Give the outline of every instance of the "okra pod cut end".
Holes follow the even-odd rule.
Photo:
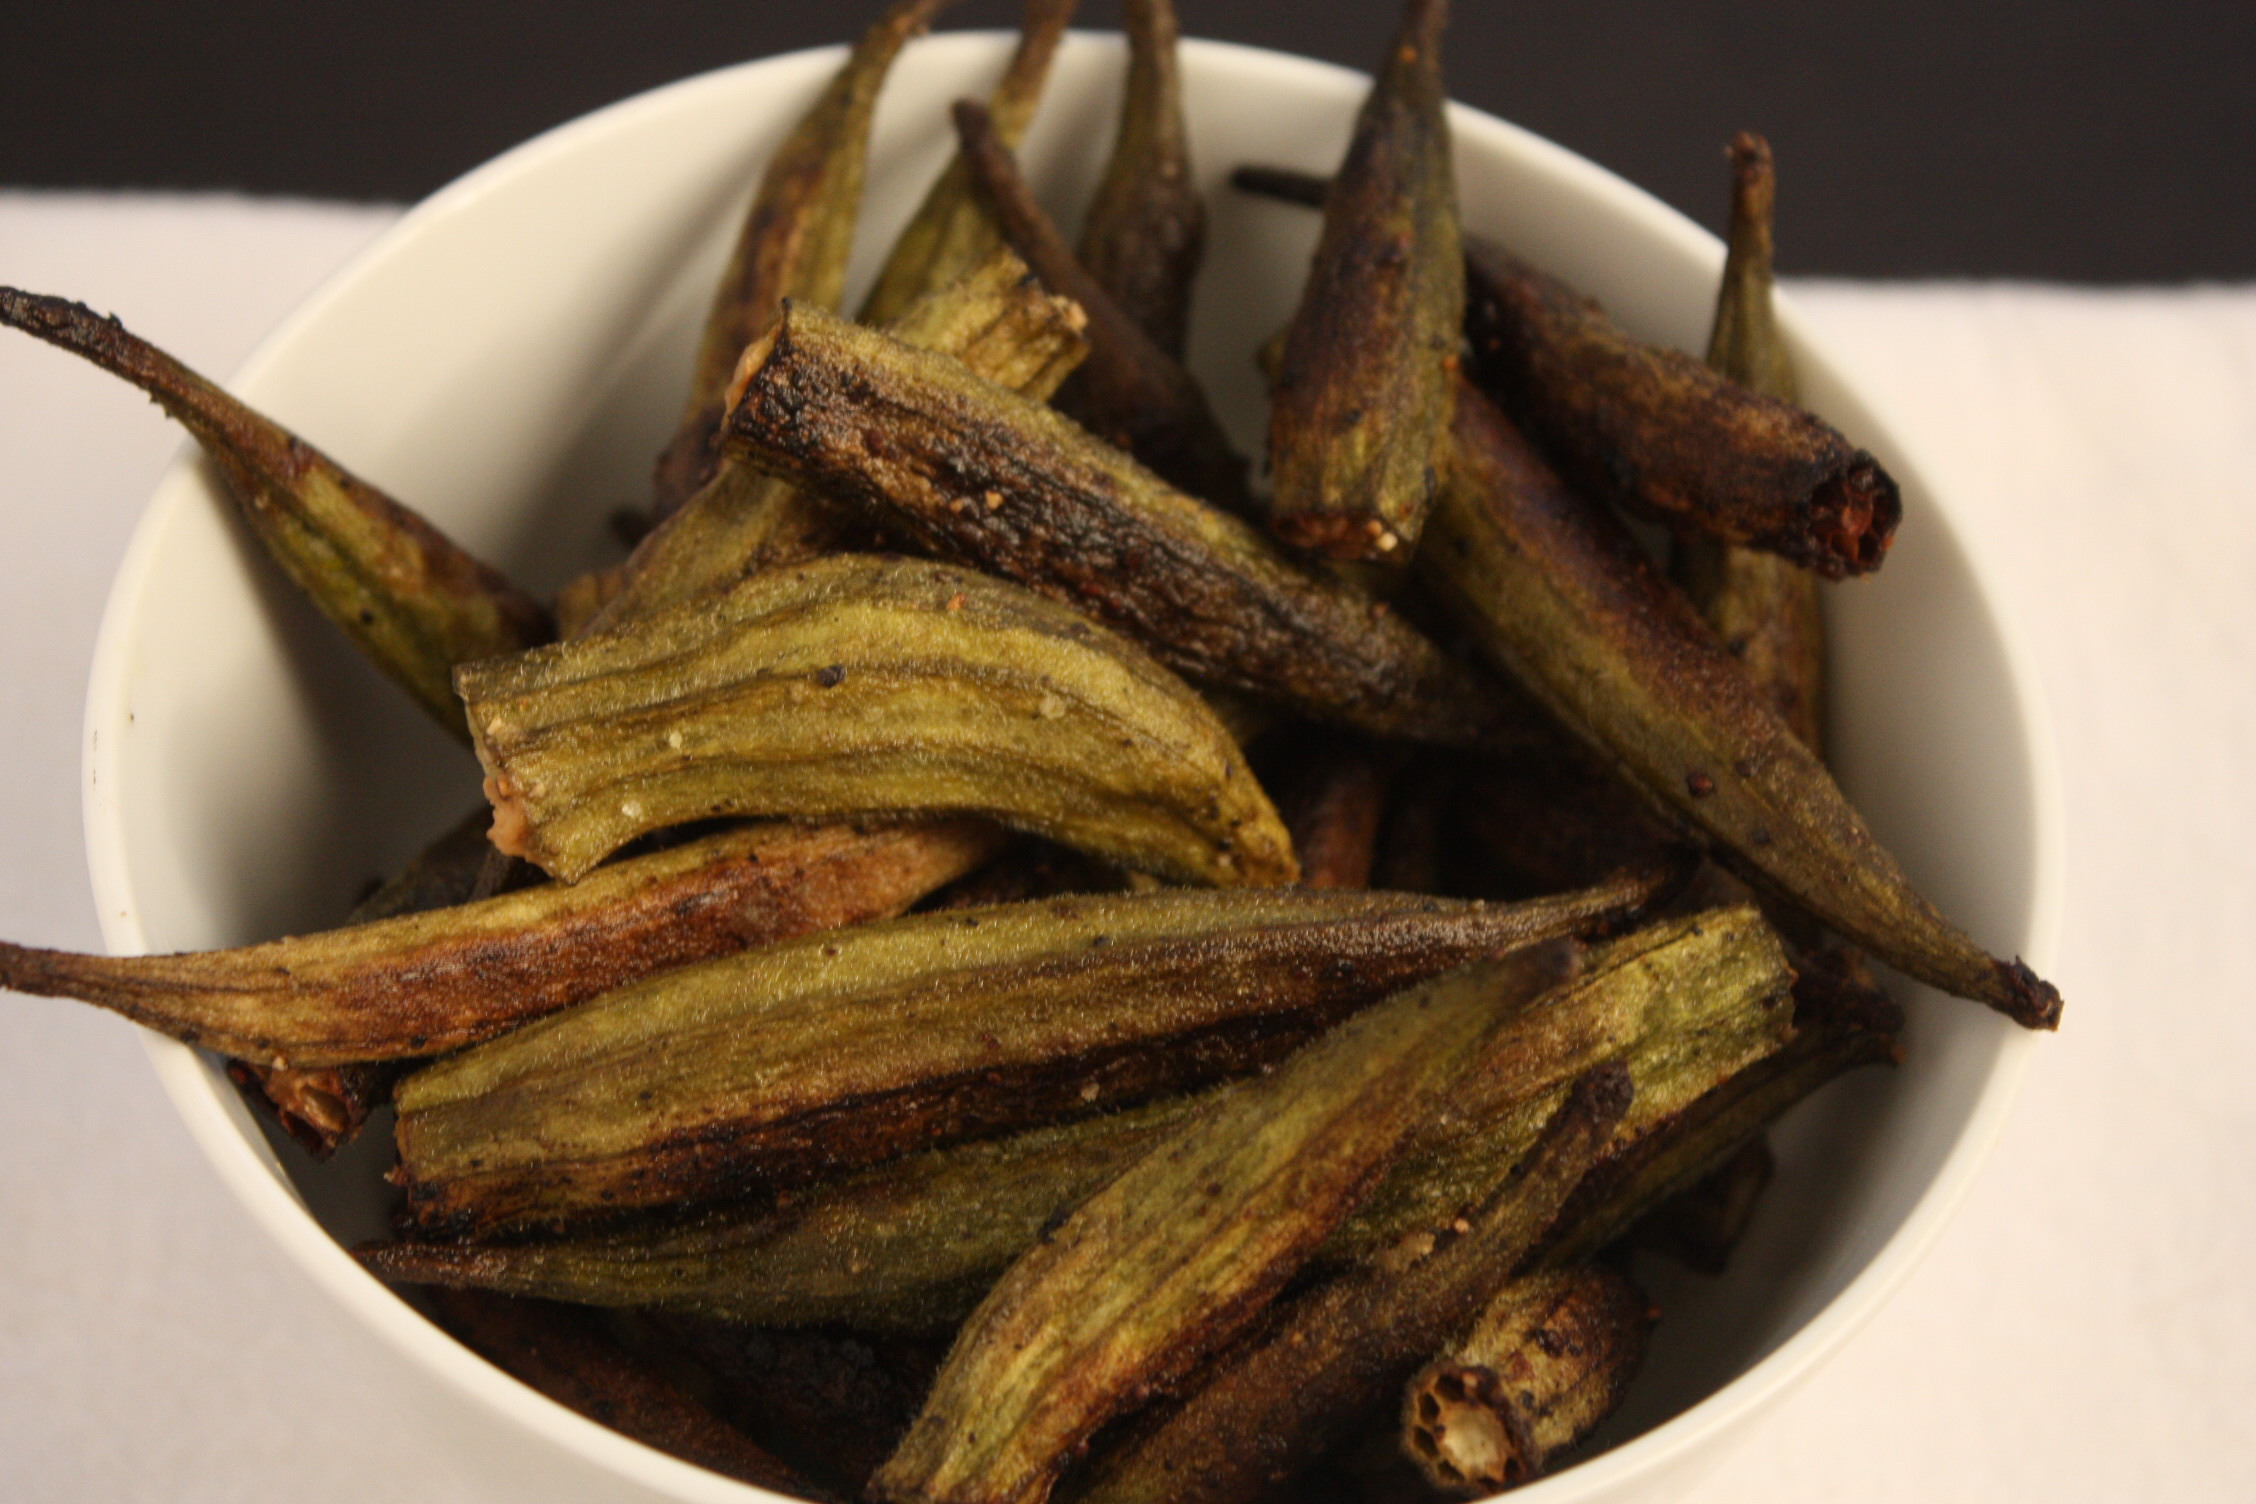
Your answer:
[[[371,661],[451,733],[462,737],[461,708],[448,680],[454,664],[548,641],[554,633],[548,610],[421,517],[152,345],[81,304],[0,286],[0,321],[80,356],[135,385],[190,431],[211,459],[242,517],[276,563]]]
[[[1505,1287],[1466,1336],[1409,1382],[1404,1401],[1401,1445],[1430,1485],[1453,1497],[1477,1498],[1515,1487],[1544,1474],[1555,1456],[1579,1441],[1619,1405],[1642,1360],[1656,1311],[1626,1275],[1599,1266],[1522,1278]]]

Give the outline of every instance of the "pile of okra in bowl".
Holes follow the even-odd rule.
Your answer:
[[[1939,497],[1769,286],[1769,148],[1716,142],[1732,252],[1633,186],[1505,122],[1445,103],[1441,4],[1414,0],[1373,76],[1176,35],[1167,5],[1130,3],[1128,37],[1066,31],[1072,5],[1031,0],[1024,34],[920,34],[937,3],[901,0],[854,45],[748,63],[636,97],[532,140],[426,201],[296,314],[224,391],[49,288],[0,294],[0,318],[145,386],[200,442],[153,498],[113,590],[89,696],[86,826],[107,944],[120,961],[8,949],[8,986],[96,1000],[142,1022],[165,1089],[252,1215],[379,1341],[340,1356],[424,1399],[432,1436],[511,1497],[610,1499],[1173,1500],[1673,1497],[1879,1307],[1963,1196],[2060,1001],[2039,976],[2057,914],[2059,819],[2033,686]]]

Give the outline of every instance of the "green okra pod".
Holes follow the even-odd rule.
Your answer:
[[[1764,697],[1610,514],[1570,492],[1499,408],[1465,387],[1421,572],[1486,652],[1648,799],[1702,836],[1740,875],[1786,898],[1900,970],[1941,989],[1982,1001],[2028,1027],[2057,1027],[2060,995],[2020,962],[1993,959],[1915,891],[1811,751],[1771,709]]]
[[[1618,1407],[1640,1365],[1656,1314],[1650,1302],[1625,1274],[1602,1265],[1528,1275],[1506,1285],[1448,1349],[1412,1379],[1404,1395],[1401,1443],[1431,1486],[1453,1497],[1482,1498],[1540,1477],[1558,1454],[1577,1443]]]
[[[969,166],[960,153],[945,168],[898,237],[859,314],[860,323],[888,325],[918,299],[955,280],[1001,247],[1004,240],[973,187]],[[1027,0],[1018,44],[987,104],[1000,140],[1014,150],[1032,123],[1058,46],[1077,8],[1077,0]]]
[[[625,629],[466,667],[458,675],[495,812],[494,843],[571,882],[610,852],[643,833],[718,815],[821,819],[913,812],[974,814],[1176,880],[1214,884],[1291,882],[1296,875],[1288,837],[1226,730],[1194,692],[1128,642],[1076,613],[1009,583],[943,564],[849,554],[747,577],[725,592],[649,614]]]
[[[1161,890],[930,914],[803,937],[644,982],[430,1066],[401,1082],[397,1136],[410,1209],[421,1230],[483,1234],[595,1220],[641,1207],[691,1205],[822,1178],[927,1147],[1128,1104],[1265,1066],[1341,1015],[1450,967],[1587,927],[1653,896],[1651,877],[1526,904],[1495,907],[1408,895],[1291,890]]]
[[[784,300],[797,299],[835,308],[841,299],[867,165],[870,131],[880,90],[896,56],[951,0],[894,0],[852,47],[846,60],[766,166],[703,327],[691,372],[690,391],[676,430],[655,461],[653,514],[660,520],[688,501],[712,476],[723,394],[740,352],[773,319]]]
[[[246,522],[281,568],[372,662],[454,735],[465,735],[449,676],[454,664],[546,642],[554,632],[546,609],[444,536],[432,524],[109,318],[65,300],[0,287],[0,321],[81,356],[140,388],[192,433],[216,467]]]
[[[1419,1126],[1447,1101],[1487,1034],[1575,967],[1571,942],[1555,942],[1430,981],[1344,1022],[1269,1076],[1186,1122],[1078,1208],[1059,1228],[1020,1259],[966,1322],[904,1442],[871,1482],[873,1495],[892,1504],[1040,1504],[1063,1468],[1098,1428],[1189,1371],[1247,1327],[1383,1173]]]
[[[461,905],[230,950],[115,958],[0,944],[0,987],[94,1003],[185,1042],[266,1066],[311,1067],[439,1054],[504,1032],[647,975],[793,935],[893,913],[999,851],[1005,836],[982,822],[956,821],[868,828],[765,826],[733,831],[606,867],[576,886],[544,885]]]
[[[1406,562],[1417,544],[1433,491],[1436,457],[1449,425],[1466,290],[1440,55],[1447,0],[1408,0],[1399,31],[1357,119],[1348,152],[1323,204],[1323,229],[1297,313],[1288,329],[1272,399],[1267,451],[1275,485],[1267,525],[1284,541],[1337,559]]]
[[[960,364],[917,351],[816,311],[794,308],[747,357],[728,432],[757,461],[834,500],[862,509],[928,551],[963,560],[1069,603],[1144,644],[1170,666],[1204,686],[1236,691],[1317,719],[1378,735],[1460,742],[1509,738],[1515,731],[1487,681],[1447,655],[1385,606],[1289,558],[1250,525],[1180,493],[1058,413],[965,374]]]
[[[589,614],[584,631],[612,630],[637,616],[689,600],[764,568],[796,563],[833,549],[851,530],[849,521],[788,482],[752,469],[739,454],[719,454],[712,478],[678,510],[654,527],[635,548],[601,609]],[[1046,292],[1015,254],[1002,246],[963,277],[910,304],[887,331],[908,346],[953,356],[978,375],[1038,400],[1048,399],[1086,353],[1083,313],[1071,303]]]
[[[776,1198],[605,1231],[519,1242],[378,1244],[359,1252],[386,1279],[463,1285],[588,1304],[655,1307],[762,1325],[838,1324],[877,1332],[944,1332],[960,1321],[1014,1258],[1187,1114],[1240,1088],[1232,1081],[1202,1093],[905,1157]],[[1619,1059],[1631,1070],[1643,1103],[1632,1129],[1677,1111],[1783,1038],[1788,971],[1752,909],[1670,922],[1599,952],[1584,979],[1531,1008],[1494,1039],[1459,1105],[1428,1134],[1323,1251],[1327,1267],[1354,1267],[1382,1256],[1402,1238],[1479,1202],[1527,1148],[1573,1074]]]
[[[1861,1065],[1896,1063],[1903,1020],[1902,1011],[1874,986],[1860,961],[1836,951],[1805,959],[1795,983],[1794,1035],[1781,1049],[1739,1071],[1660,1120],[1643,1124],[1609,1149],[1606,1160],[1587,1177],[1561,1215],[1541,1255],[1545,1267],[1562,1268],[1585,1262],[1653,1209],[1717,1168],[1766,1125],[1835,1077]]]
[[[976,185],[1007,240],[1049,287],[1079,304],[1089,316],[1090,357],[1060,392],[1058,405],[1094,434],[1134,457],[1162,479],[1192,495],[1242,514],[1252,509],[1243,459],[1235,453],[1194,376],[1150,337],[1077,260],[1070,246],[1041,208],[983,109],[973,101],[960,101],[953,110],[957,130]]]
[[[1195,186],[1182,98],[1178,19],[1172,0],[1126,0],[1122,14],[1129,58],[1120,122],[1112,153],[1084,221],[1078,260],[1123,312],[1172,359],[1182,361],[1187,341],[1191,291],[1204,251],[1206,210]]]
[[[1774,553],[1731,545],[1685,529],[1675,536],[1672,570],[1713,630],[1798,737],[1823,756],[1824,638],[1817,577]],[[1776,186],[1770,149],[1762,137],[1743,132],[1730,143],[1733,183],[1727,259],[1720,286],[1706,363],[1722,376],[1761,395],[1791,403],[1799,399],[1792,359],[1775,321],[1772,294],[1772,212]]]
[[[1397,1256],[1314,1288],[1281,1309],[1267,1329],[1205,1373],[1180,1405],[1101,1463],[1082,1504],[1254,1504],[1321,1457],[1345,1426],[1395,1393],[1432,1354],[1479,1314],[1486,1300],[1511,1274],[1608,1141],[1631,1098],[1629,1074],[1617,1063],[1578,1080],[1534,1144],[1500,1187],[1462,1219],[1396,1251]]]
[[[443,1329],[503,1371],[553,1400],[635,1440],[725,1476],[802,1499],[824,1501],[843,1497],[819,1486],[715,1414],[667,1373],[611,1338],[587,1312],[469,1291],[441,1290],[431,1296],[431,1314]]]

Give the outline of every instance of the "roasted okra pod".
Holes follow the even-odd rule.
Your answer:
[[[1131,637],[1192,680],[1370,734],[1462,743],[1516,734],[1492,684],[1452,659],[1384,605],[1288,558],[1250,525],[1183,494],[1052,410],[969,375],[961,366],[820,313],[795,307],[745,358],[728,433],[760,463],[837,501],[859,507],[929,551],[960,559],[1071,604]]]
[[[1738,873],[1782,895],[1905,973],[1945,990],[1986,1003],[2028,1027],[2056,1028],[2061,1004],[2057,992],[2020,962],[1993,959],[1914,890],[1827,773],[1614,517],[1569,491],[1509,419],[1469,385],[1462,390],[1428,546],[1419,556],[1422,575],[1488,653],[1646,797],[1701,834]]]
[[[1296,890],[1186,891],[1051,900],[980,911],[949,911],[811,935],[654,979],[429,1066],[398,1088],[401,1173],[416,1221],[426,1230],[479,1233],[595,1219],[638,1207],[685,1205],[820,1178],[928,1146],[1111,1108],[1258,1068],[1277,1059],[1318,1028],[1386,993],[1470,960],[1585,928],[1652,895],[1648,881],[1519,905],[1491,906],[1415,896]]]
[[[1435,458],[1447,432],[1466,290],[1440,54],[1448,0],[1408,0],[1398,35],[1356,122],[1347,156],[1324,201],[1324,226],[1301,302],[1287,333],[1272,402],[1267,448],[1275,485],[1268,526],[1287,542],[1341,559],[1406,562],[1418,541],[1433,491]]]
[[[495,844],[573,882],[619,846],[650,831],[717,816],[852,817],[908,812],[974,814],[1179,881],[1215,884],[1291,882],[1296,875],[1288,837],[1227,731],[1195,693],[1129,643],[1076,613],[1006,582],[938,563],[849,555],[747,577],[729,591],[650,614],[626,629],[463,668],[458,675],[495,812]]]
[[[1562,941],[1451,974],[1403,993],[1341,1024],[1271,1075],[1189,1120],[1100,1190],[1015,1264],[965,1325],[900,1448],[873,1479],[873,1494],[891,1504],[1003,1504],[1044,1499],[1057,1475],[1098,1428],[1188,1371],[1247,1327],[1448,1097],[1489,1033],[1574,966],[1574,951]]]
[[[72,351],[140,388],[193,434],[214,464],[248,524],[280,567],[367,657],[454,735],[463,735],[461,707],[448,678],[456,663],[543,643],[554,633],[546,609],[447,538],[427,521],[161,351],[80,304],[0,287],[0,322]]]
[[[1122,20],[1130,55],[1120,122],[1113,151],[1084,221],[1078,260],[1111,298],[1172,360],[1183,360],[1188,333],[1191,289],[1204,251],[1205,209],[1194,182],[1183,105],[1177,16],[1172,0],[1126,0]]]
[[[894,913],[1000,850],[1003,833],[978,821],[947,821],[860,828],[759,825],[604,867],[576,886],[543,885],[460,905],[230,950],[114,958],[0,944],[0,987],[96,1003],[170,1036],[263,1066],[311,1067],[439,1054],[500,1033],[654,973],[798,934]]]

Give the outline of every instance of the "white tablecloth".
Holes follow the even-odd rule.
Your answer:
[[[2256,1499],[2256,1032],[2256,901],[2256,298],[2256,289],[2088,293],[2033,287],[1804,284],[1794,296],[1888,419],[1920,448],[1937,488],[1979,500],[1964,519],[2043,675],[2065,772],[2070,852],[2067,940],[2052,972],[2069,1002],[2065,1030],[2042,1050],[1996,1158],[1930,1259],[1882,1315],[1697,1495],[1707,1502]],[[472,1486],[417,1450],[413,1416],[325,1355],[342,1322],[221,1189],[163,1100],[129,1026],[74,1004],[0,995],[0,1498],[114,1504],[263,1498],[470,1501]],[[114,380],[13,334],[0,343],[0,936],[98,950],[80,838],[77,776],[81,698],[102,599],[131,526],[180,435]],[[91,301],[206,372],[226,373],[329,271],[391,221],[391,210],[215,199],[0,194],[0,281]]]

